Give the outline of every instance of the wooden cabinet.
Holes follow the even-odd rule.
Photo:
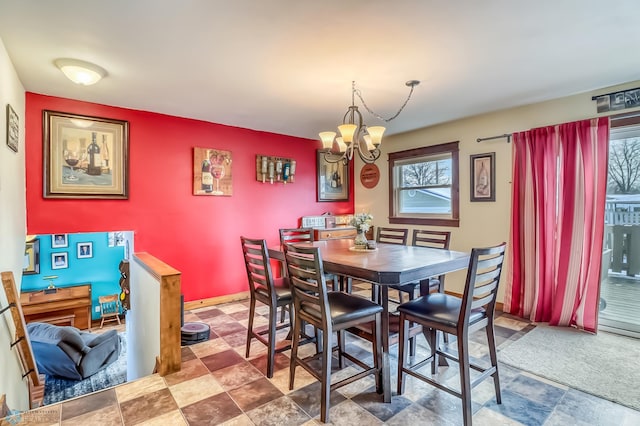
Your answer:
[[[25,291],[20,294],[20,300],[22,307],[24,318],[26,323],[33,322],[45,322],[57,325],[70,325],[82,329],[89,329],[91,322],[91,284],[84,284],[75,286],[61,287],[36,291]]]
[[[319,228],[314,230],[314,239],[318,241],[321,240],[339,239],[346,238],[355,238],[356,234],[356,229],[353,227],[338,227],[334,228]]]

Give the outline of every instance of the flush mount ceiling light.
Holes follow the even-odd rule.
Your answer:
[[[81,60],[66,58],[62,58],[54,61],[55,65],[65,74],[65,76],[75,83],[82,85],[93,85],[107,75],[107,72],[102,68],[94,64]]]
[[[395,115],[389,118],[384,118],[372,111],[364,101],[360,92],[355,86],[355,81],[352,81],[352,102],[344,116],[342,124],[337,127],[341,135],[336,138],[336,132],[331,131],[318,133],[323,144],[324,157],[327,162],[332,163],[342,162],[346,165],[352,160],[356,151],[364,163],[373,163],[382,155],[379,147],[382,141],[382,135],[386,129],[382,126],[367,127],[363,122],[362,116],[355,104],[355,95],[358,97],[367,111],[382,121],[388,122],[396,118],[408,103],[415,87],[421,82],[417,80],[410,80],[405,83],[410,89],[409,95]],[[334,144],[338,146],[334,150]]]

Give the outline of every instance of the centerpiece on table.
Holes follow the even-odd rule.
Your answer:
[[[369,230],[372,225],[373,216],[368,213],[358,213],[353,215],[353,217],[350,222],[350,225],[356,228],[357,234],[354,240],[354,246],[359,249],[367,249],[367,239],[365,233]]]

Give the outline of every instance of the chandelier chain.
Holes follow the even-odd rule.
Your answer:
[[[387,122],[389,122],[398,117],[405,107],[411,98],[414,88],[417,84],[411,84],[407,83],[408,86],[410,86],[410,90],[409,94],[407,98],[396,113],[396,114],[388,118],[385,118],[373,111],[366,103],[363,98],[360,90],[353,87],[353,93],[355,93],[362,103],[362,104],[368,112],[380,120]]]

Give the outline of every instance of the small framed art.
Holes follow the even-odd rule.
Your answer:
[[[82,243],[77,243],[77,257],[78,259],[87,258],[92,258],[93,256],[92,242],[80,242]]]
[[[51,238],[51,247],[54,248],[63,248],[68,247],[68,238],[67,234],[53,234]]]
[[[495,152],[490,153],[470,155],[470,177],[471,183],[470,187],[471,201],[495,201]]]
[[[13,150],[14,152],[18,152],[19,136],[19,119],[17,114],[9,104],[7,104],[7,140],[6,142],[9,148]]]
[[[51,269],[63,269],[68,268],[68,253],[66,252],[53,252],[55,253],[51,253]]]

